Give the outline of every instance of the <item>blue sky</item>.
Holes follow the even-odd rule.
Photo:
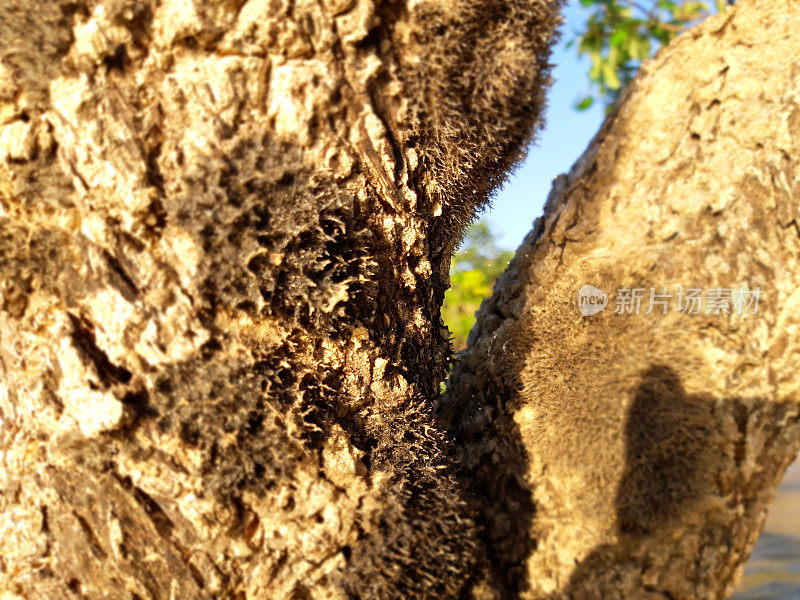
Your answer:
[[[532,226],[532,222],[540,215],[554,177],[568,170],[584,150],[603,122],[603,107],[597,103],[587,111],[578,112],[574,106],[589,90],[587,73],[590,65],[588,57],[578,58],[576,48],[565,48],[585,20],[580,17],[582,9],[578,0],[571,0],[564,11],[565,21],[560,42],[554,50],[552,59],[555,82],[549,93],[545,129],[530,148],[527,158],[498,193],[484,216],[498,235],[498,246],[507,249],[516,249]]]

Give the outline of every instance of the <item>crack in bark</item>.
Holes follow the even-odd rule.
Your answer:
[[[131,381],[132,373],[127,369],[112,363],[105,352],[97,346],[92,324],[85,321],[70,312],[66,312],[73,327],[71,335],[73,344],[86,363],[91,365],[98,376],[102,384],[106,386],[112,386],[116,384],[126,384]]]

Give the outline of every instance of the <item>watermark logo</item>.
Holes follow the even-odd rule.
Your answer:
[[[592,316],[601,312],[606,308],[609,302],[608,296],[600,289],[591,285],[585,285],[580,288],[578,296],[578,308],[580,313],[586,317]]]
[[[752,290],[744,287],[735,288],[726,288],[716,287],[707,289],[678,287],[671,290],[666,287],[658,288],[619,288],[614,297],[614,314],[621,315],[659,314],[666,315],[670,312],[677,312],[686,315],[715,314],[735,314],[739,316],[754,315],[758,314],[759,302],[763,296],[760,286]],[[587,317],[603,312],[609,303],[609,298],[602,290],[590,285],[582,285],[578,295],[578,307],[580,314]]]

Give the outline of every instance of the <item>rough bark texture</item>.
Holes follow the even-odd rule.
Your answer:
[[[464,479],[478,495],[490,549],[505,559],[501,569],[522,598],[723,598],[731,593],[759,534],[776,487],[800,445],[799,362],[800,254],[800,95],[800,3],[785,0],[751,0],[685,34],[647,65],[571,173],[556,180],[545,210],[479,314],[468,348],[461,356],[440,409],[457,443]],[[758,315],[710,314],[687,315],[676,312],[676,298],[665,316],[660,306],[646,316],[650,288],[675,294],[678,288],[761,288]],[[612,297],[607,310],[586,318],[578,312],[578,290],[589,283]],[[618,288],[644,288],[641,315],[615,314]]]
[[[800,415],[794,374],[800,309],[797,208],[799,6],[788,0],[752,0],[686,36],[649,65],[573,172],[557,181],[546,212],[482,313],[437,420],[430,411],[448,360],[447,333],[438,320],[451,251],[463,225],[502,178],[539,122],[558,0],[418,0],[0,1],[0,595],[12,598],[271,598],[717,598],[729,592],[756,537],[777,481],[799,445]],[[579,316],[574,297],[584,282],[612,291],[620,287],[762,287],[759,315]]]
[[[449,361],[448,334],[438,318],[452,249],[463,225],[516,160],[539,121],[548,69],[547,58],[561,0],[37,0],[0,0],[0,569],[0,594],[12,598],[170,599],[235,598],[494,598],[502,591],[490,572],[461,484],[454,478],[447,443],[429,410]]]

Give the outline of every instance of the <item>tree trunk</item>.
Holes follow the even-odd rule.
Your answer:
[[[439,317],[451,253],[462,228],[515,161],[539,121],[560,0],[221,0],[213,2],[168,0],[0,0],[0,528],[0,594],[13,598],[199,599],[204,598],[494,598],[497,592],[461,483],[455,479],[447,441],[429,410],[449,361],[448,334]]]
[[[799,177],[800,4],[786,0],[750,0],[683,35],[644,68],[571,173],[556,179],[544,213],[481,309],[467,350],[461,354],[440,410],[456,442],[464,481],[477,494],[495,571],[505,574],[512,598],[722,598],[731,594],[760,532],[779,481],[800,447],[800,386],[795,370],[800,361]],[[702,289],[699,313],[687,302],[690,289]],[[756,315],[749,294],[720,290],[761,291]],[[626,300],[635,288],[642,297],[640,312]]]

